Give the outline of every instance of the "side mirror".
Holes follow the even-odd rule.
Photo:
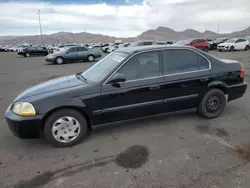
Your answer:
[[[195,43],[191,42],[190,45],[191,46]]]
[[[66,51],[66,54],[70,53],[68,52],[70,51]]]
[[[126,80],[125,76],[124,75],[120,73],[116,73],[109,81],[108,84],[116,84],[120,82],[125,82]]]

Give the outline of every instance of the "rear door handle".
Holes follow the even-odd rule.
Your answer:
[[[159,84],[158,86],[150,86],[149,89],[151,90],[155,90],[160,89],[160,88]]]

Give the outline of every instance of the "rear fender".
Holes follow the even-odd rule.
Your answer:
[[[227,93],[227,87],[228,87],[226,83],[221,81],[212,81],[214,82],[210,82],[208,85],[208,90],[213,88],[217,88],[222,90],[226,95]]]

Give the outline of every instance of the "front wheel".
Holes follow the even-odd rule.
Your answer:
[[[30,53],[25,53],[25,57],[30,57]]]
[[[89,55],[87,59],[88,59],[89,62],[93,62],[95,58],[94,57],[93,55]]]
[[[85,118],[82,114],[77,111],[73,109],[62,109],[55,112],[48,117],[45,123],[44,130],[44,136],[47,141],[52,145],[58,147],[68,147],[77,144],[82,141],[86,134],[88,129],[87,122]]]
[[[208,52],[208,47],[204,47],[203,50],[203,51]]]
[[[249,45],[247,45],[244,50],[247,51],[249,50]]]
[[[61,57],[57,57],[55,60],[56,63],[59,64],[63,64],[64,63],[64,59]]]
[[[229,51],[233,52],[231,51],[234,51],[234,46],[231,46],[229,50]]]
[[[208,119],[216,118],[217,117],[223,112],[226,105],[226,98],[224,93],[219,89],[211,89],[206,93],[200,102],[199,106],[198,107],[198,114]]]

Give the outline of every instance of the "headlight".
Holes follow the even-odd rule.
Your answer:
[[[48,57],[46,58],[53,58],[55,56],[51,54],[50,54],[46,56]]]
[[[11,110],[16,114],[22,116],[32,116],[36,115],[36,112],[32,104],[31,104],[27,102],[19,102],[21,103],[14,104]]]

